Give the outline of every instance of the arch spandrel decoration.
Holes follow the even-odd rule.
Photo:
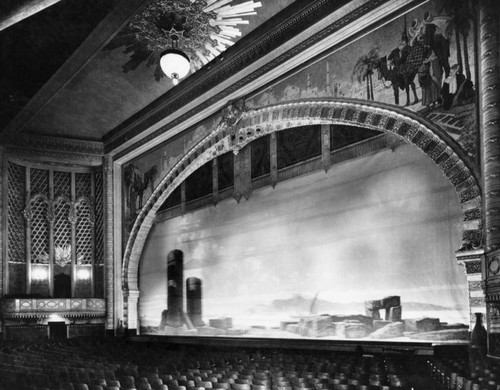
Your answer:
[[[289,128],[308,125],[331,124],[351,125],[394,134],[415,146],[435,162],[456,190],[462,209],[464,229],[461,248],[479,247],[482,243],[481,202],[481,195],[478,170],[457,143],[438,127],[410,111],[381,103],[346,99],[297,101],[290,103],[273,105],[253,110],[245,110],[244,103],[239,102],[231,104],[224,110],[221,122],[217,128],[192,148],[163,178],[141,210],[130,233],[123,259],[122,278],[122,288],[126,300],[130,293],[138,295],[137,273],[142,250],[158,209],[168,196],[192,173],[204,164],[229,151],[236,153],[250,142],[264,135]],[[137,315],[131,311],[124,314],[124,318]]]

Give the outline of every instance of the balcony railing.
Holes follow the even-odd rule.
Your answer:
[[[105,317],[106,304],[104,299],[92,298],[18,298],[14,299],[2,299],[2,308],[3,316],[7,318],[29,318],[48,317],[52,314],[56,314],[62,317]]]

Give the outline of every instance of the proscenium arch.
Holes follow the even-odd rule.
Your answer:
[[[267,134],[290,128],[308,125],[335,124],[356,126],[394,134],[425,153],[441,170],[453,186],[459,198],[463,216],[463,226],[462,247],[481,245],[481,194],[477,169],[459,145],[441,129],[411,111],[383,103],[344,99],[327,100],[323,99],[299,101],[273,105],[242,112],[235,124],[230,120],[222,121],[220,125],[185,154],[181,159],[162,179],[142,208],[131,230],[123,258],[122,277],[122,286],[125,302],[131,293],[138,297],[138,282],[137,277],[140,257],[147,237],[152,226],[156,213],[165,200],[187,177],[204,164],[229,151],[236,152],[252,141]],[[124,304],[124,318],[126,323],[130,316],[137,316],[136,309]]]

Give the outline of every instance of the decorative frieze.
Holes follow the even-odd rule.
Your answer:
[[[10,141],[7,147],[8,154],[19,158],[34,159],[53,162],[61,162],[89,166],[96,166],[101,164],[104,153],[104,145],[100,142],[96,142],[35,135],[18,135]]]
[[[106,313],[106,303],[104,299],[92,298],[72,298],[58,299],[54,298],[40,299],[35,299],[22,298],[18,299],[2,299],[2,312],[5,318],[38,318],[47,317],[52,314],[56,314],[63,317],[104,317]]]
[[[469,274],[481,273],[481,261],[480,259],[476,259],[478,260],[464,261],[465,265],[466,273]]]

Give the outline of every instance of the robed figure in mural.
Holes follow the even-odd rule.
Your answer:
[[[418,71],[418,76],[422,92],[422,105],[431,108],[440,103],[441,103],[441,88],[443,81],[443,76],[447,78],[450,72],[449,58],[450,54],[449,47],[449,41],[442,34],[436,34],[437,26],[432,23],[426,23],[424,29],[424,33],[422,38],[422,42],[425,52],[425,58]]]

